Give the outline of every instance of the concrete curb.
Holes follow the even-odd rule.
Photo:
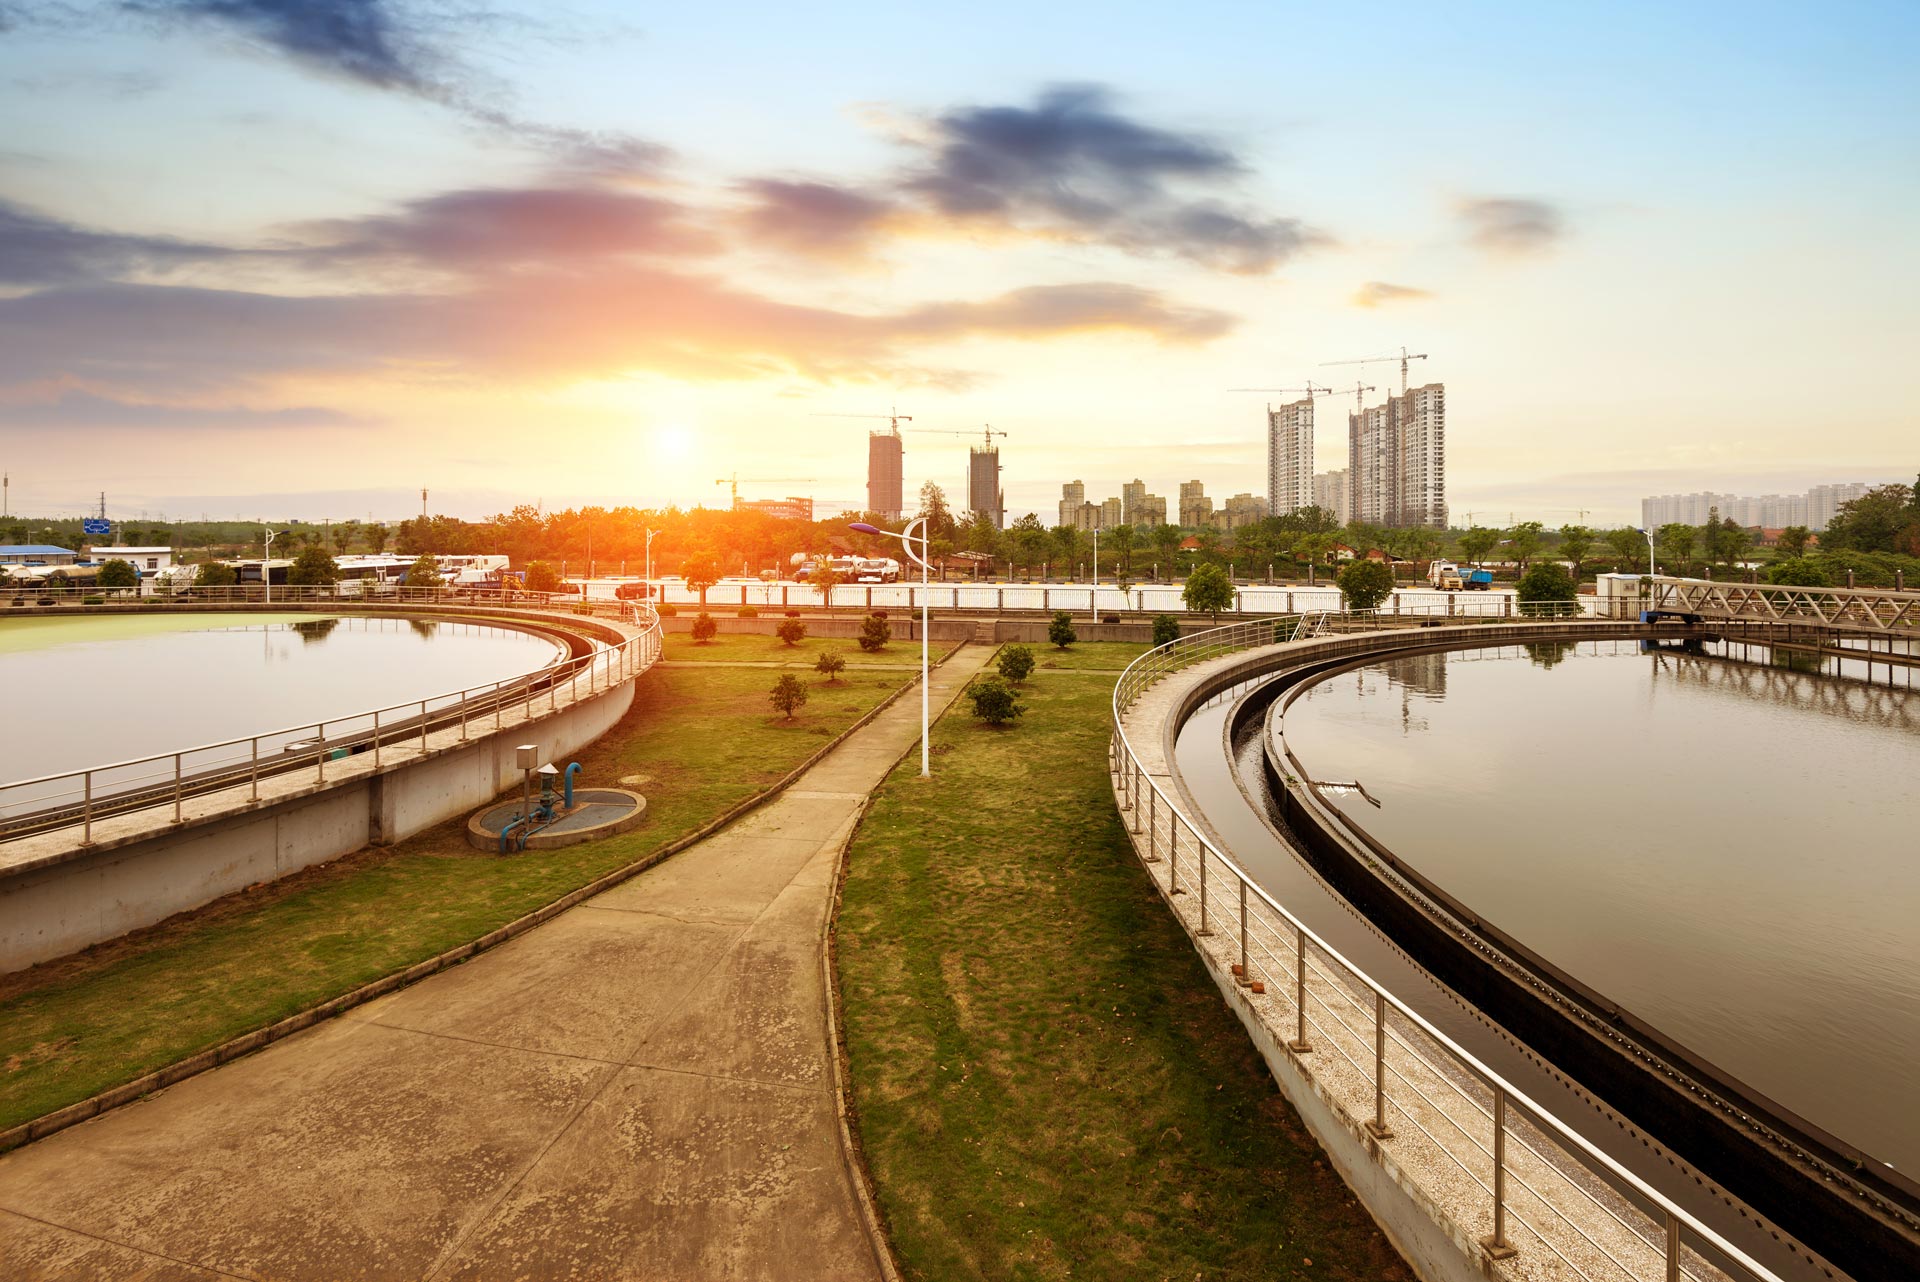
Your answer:
[[[588,899],[622,883],[694,845],[776,797],[833,750],[915,687],[909,680],[769,787],[735,804],[702,827],[531,912],[479,937],[274,1023],[249,1032],[76,1103],[0,1131],[0,1154],[34,1142],[260,1049],[335,1016],[400,989],[516,937]],[[931,667],[939,667],[966,645],[962,641]]]

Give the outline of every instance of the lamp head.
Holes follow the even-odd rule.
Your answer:
[[[849,528],[854,531],[869,534],[881,534],[885,532],[871,524],[863,522],[850,523]]]

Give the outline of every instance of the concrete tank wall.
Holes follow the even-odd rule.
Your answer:
[[[430,735],[425,754],[392,750],[388,765],[376,770],[365,755],[339,762],[327,783],[263,782],[261,802],[212,803],[179,826],[135,815],[152,830],[121,835],[87,848],[76,844],[60,855],[0,872],[0,972],[13,971],[114,938],[257,883],[270,881],[368,846],[391,844],[487,802],[519,781],[513,751],[516,744],[537,743],[543,759],[560,761],[611,729],[631,707],[635,685],[629,680],[547,714],[535,704],[534,719],[462,741],[452,729]]]

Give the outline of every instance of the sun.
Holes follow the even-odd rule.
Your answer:
[[[658,457],[664,460],[683,462],[691,459],[695,453],[696,435],[691,427],[682,423],[657,424],[653,430],[653,447]]]

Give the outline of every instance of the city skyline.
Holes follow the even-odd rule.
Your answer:
[[[866,425],[815,417],[899,408],[933,430],[1001,426],[1007,516],[1052,509],[1061,476],[1199,476],[1220,494],[1263,489],[1264,413],[1227,388],[1314,379],[1322,364],[1418,345],[1454,392],[1449,499],[1454,508],[1632,522],[1643,495],[1722,485],[1753,493],[1799,491],[1837,477],[1904,476],[1916,424],[1899,385],[1916,249],[1902,223],[1917,181],[1910,167],[1853,165],[1848,156],[1910,146],[1916,91],[1902,68],[1919,20],[1902,5],[1852,5],[1822,17],[1638,6],[1631,22],[1517,9],[1440,15],[1409,6],[1382,10],[1378,71],[1425,104],[1409,123],[1399,95],[1353,98],[1334,59],[1303,67],[1282,97],[1251,97],[1266,47],[1349,38],[1338,15],[1231,12],[1233,39],[1213,39],[1204,10],[1173,43],[1149,17],[1063,5],[1011,56],[997,34],[1033,15],[991,4],[964,28],[907,14],[654,13],[638,28],[617,4],[448,14],[390,0],[347,5],[368,22],[328,24],[335,5],[26,3],[0,8],[0,431],[15,511],[79,511],[103,488],[118,512],[402,516],[425,485],[455,514],[478,517],[516,504],[724,505],[721,475],[805,476],[820,509],[865,507]],[[904,487],[966,492],[968,459],[960,439],[907,441]],[[1321,459],[1344,453],[1337,413],[1316,424]]]

